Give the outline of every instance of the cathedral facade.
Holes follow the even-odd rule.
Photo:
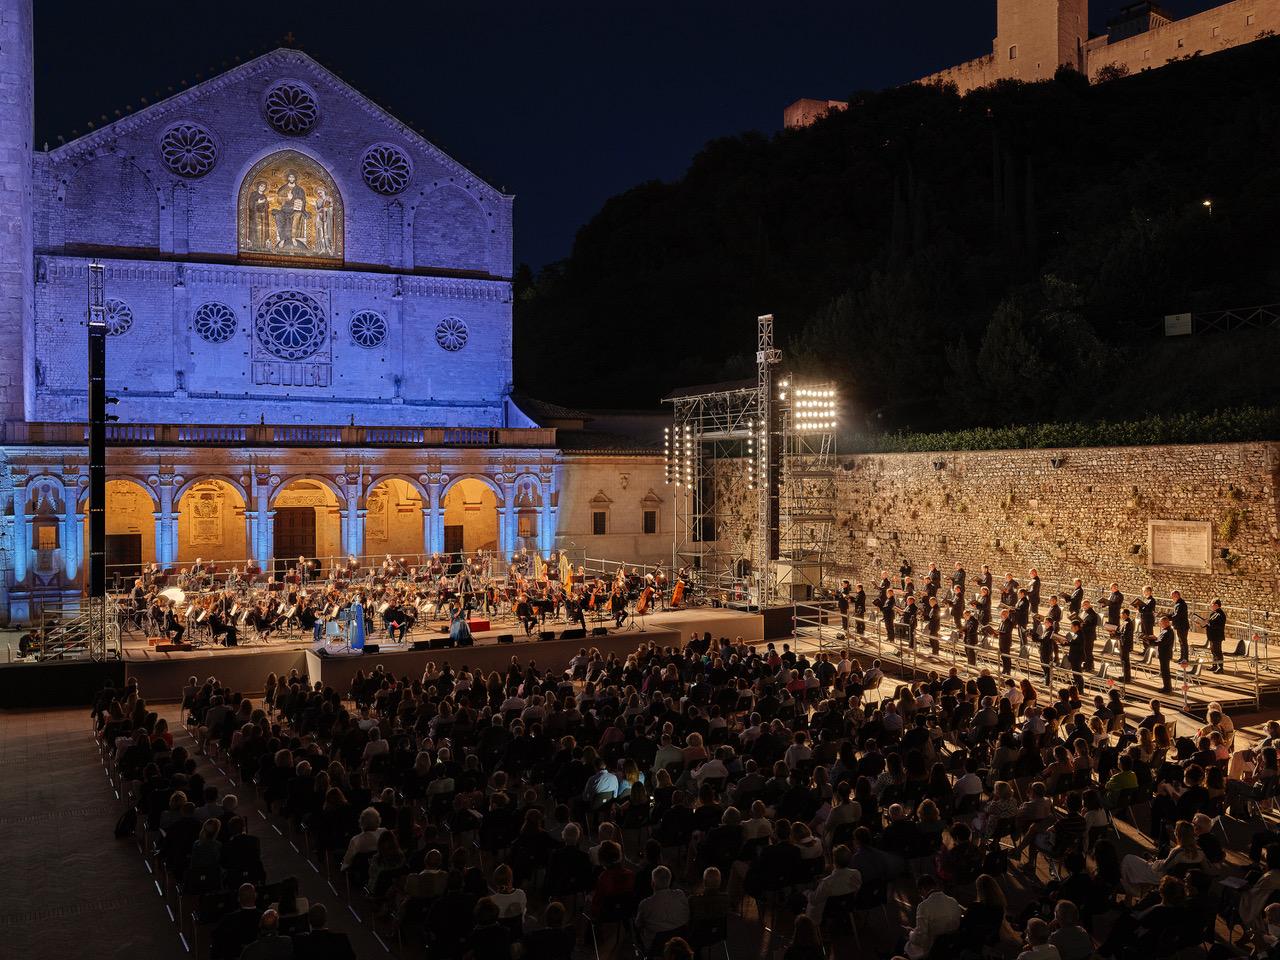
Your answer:
[[[490,186],[300,51],[278,49],[50,151],[33,149],[31,0],[0,0],[0,67],[23,88],[0,104],[0,256],[0,319],[20,334],[0,349],[0,393],[5,415],[0,491],[5,506],[0,544],[0,600],[13,623],[76,603],[83,587],[86,533],[87,282],[90,263],[104,265],[108,389],[118,421],[109,427],[107,514],[108,580],[149,563],[178,568],[199,558],[227,565],[300,556],[416,556],[437,551],[567,550],[631,561],[670,559],[670,501],[660,454],[583,431],[585,418],[512,397],[512,197]]]

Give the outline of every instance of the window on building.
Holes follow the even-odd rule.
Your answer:
[[[1016,44],[1009,46],[1009,59],[1012,60],[1017,58],[1018,53],[1018,49]]]
[[[1143,53],[1143,60],[1151,60],[1151,49],[1146,49]]]
[[[645,510],[643,513],[643,533],[647,535],[658,533],[657,516],[657,512],[653,510]]]
[[[1177,41],[1177,47],[1180,49],[1184,48],[1184,39],[1180,37]]]
[[[518,536],[521,538],[533,538],[537,537],[537,517],[536,513],[530,512],[518,514]]]
[[[36,519],[33,529],[34,548],[41,551],[54,550],[58,548],[58,526],[56,520]]]
[[[1255,14],[1248,14],[1246,17],[1246,25],[1254,25],[1256,18]]]
[[[598,536],[602,536],[606,534],[607,520],[607,513],[604,511],[592,511],[592,534]]]
[[[1220,26],[1214,26],[1211,30],[1211,36],[1215,38],[1220,36],[1221,28]]]

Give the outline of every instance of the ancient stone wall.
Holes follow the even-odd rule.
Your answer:
[[[841,458],[835,551],[836,575],[873,579],[886,567],[895,575],[903,559],[911,561],[919,577],[933,560],[948,574],[957,559],[973,574],[986,562],[998,581],[1008,571],[1021,581],[1034,565],[1049,588],[1081,576],[1091,591],[1117,580],[1128,595],[1150,583],[1163,598],[1175,587],[1184,591],[1197,611],[1216,595],[1228,603],[1280,610],[1280,516],[1280,443],[867,455]],[[747,552],[754,524],[756,498],[745,482],[745,465],[727,461],[716,480],[718,532],[722,548]],[[1150,521],[1195,521],[1208,525],[1210,572],[1152,565],[1149,538]]]

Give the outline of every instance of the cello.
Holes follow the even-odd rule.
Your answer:
[[[646,586],[636,606],[636,614],[642,616],[646,614],[651,603],[655,592],[653,586]]]
[[[670,605],[673,609],[680,607],[682,603],[686,586],[684,579],[680,577],[677,581],[672,593]]]

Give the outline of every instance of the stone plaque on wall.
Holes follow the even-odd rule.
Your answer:
[[[190,534],[190,542],[194,545],[221,545],[223,540],[222,499],[220,490],[196,488],[193,492],[195,499],[192,511]]]
[[[1205,573],[1212,573],[1212,523],[1207,521],[1173,521],[1151,520],[1148,524],[1149,566],[1154,569],[1174,569]]]

